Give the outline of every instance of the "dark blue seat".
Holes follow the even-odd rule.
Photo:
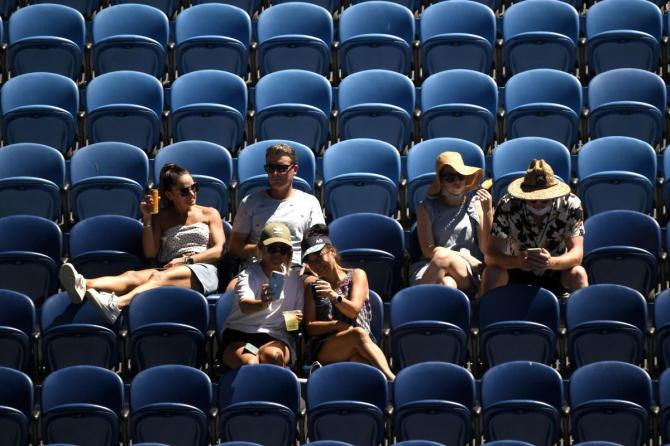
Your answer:
[[[570,418],[573,438],[575,442],[594,441],[609,441],[625,446],[635,446],[648,442],[649,413],[652,397],[652,384],[649,375],[641,368],[631,364],[614,361],[603,361],[581,366],[570,377]]]
[[[113,7],[114,5],[129,4],[140,4],[152,7],[161,11],[170,19],[173,19],[176,12],[184,6],[184,7],[188,6],[187,2],[183,2],[182,0],[143,0],[139,1],[123,0],[111,0],[110,3]]]
[[[148,152],[158,143],[161,132],[161,119],[163,108],[163,89],[161,84],[156,78],[144,73],[133,71],[116,71],[98,76],[89,83],[86,92],[86,130],[88,138],[91,143],[110,141],[124,142],[138,147]]]
[[[430,5],[424,10],[421,16],[419,37],[420,36],[421,65],[426,77],[441,71],[452,69],[468,69],[482,72],[487,74],[491,72],[496,36],[496,19],[492,10],[484,5],[474,1],[458,2],[444,1]]]
[[[62,234],[59,228],[54,222],[41,217],[25,215],[18,215],[0,218],[0,289],[7,289],[16,291],[27,295],[35,302],[56,292],[57,286],[57,269],[62,257]]]
[[[531,444],[527,442],[516,440],[497,440],[493,441],[487,441],[486,443],[490,446],[530,446]],[[615,446],[613,445],[601,445],[604,446]],[[598,446],[596,445],[591,445],[594,446]]]
[[[218,400],[220,432],[223,441],[249,441],[268,446],[283,446],[295,443],[297,432],[297,422],[300,410],[300,387],[297,377],[288,369],[268,364],[246,365],[238,369],[229,371],[222,375],[219,382],[219,393]]]
[[[558,337],[560,314],[558,300],[552,292],[543,288],[519,284],[512,284],[490,290],[480,298],[479,311],[479,331],[480,357],[483,363],[490,367],[503,363],[523,360],[552,365],[556,359],[556,342]]]
[[[54,73],[37,72],[16,76],[4,83],[1,90],[2,121],[2,131],[4,143],[11,144],[27,142],[43,144],[55,148],[65,154],[75,141],[77,124],[77,114],[79,110],[79,91],[74,81],[68,78]]]
[[[481,382],[481,400],[483,412],[483,428],[486,441],[510,439],[520,440],[539,446],[551,446],[557,442],[561,434],[560,418],[563,401],[563,383],[561,377],[556,370],[546,365],[527,361],[515,361],[498,365],[488,370],[483,376]]]
[[[658,403],[660,407],[660,422],[659,426],[662,440],[665,445],[670,439],[670,370],[665,370],[658,379],[658,397],[659,395]]]
[[[619,361],[641,365],[645,349],[644,344],[647,325],[647,304],[640,292],[620,285],[606,284],[595,284],[573,292],[566,305],[566,324],[568,339],[568,351],[571,363],[575,368],[598,361]]]
[[[142,370],[164,364],[181,364],[194,367],[203,366],[205,359],[205,346],[209,315],[207,300],[202,294],[191,289],[176,287],[160,287],[143,292],[135,296],[129,307],[128,315],[129,353],[135,370]]]
[[[43,362],[49,372],[77,365],[88,365],[111,369],[115,369],[119,363],[118,335],[121,325],[120,319],[114,324],[110,324],[90,301],[86,300],[80,305],[72,304],[66,292],[61,292],[46,299],[41,308],[40,329],[42,338],[41,342]]]
[[[664,371],[670,363],[670,291],[664,290],[656,296],[653,307],[654,313],[653,317],[655,329],[654,342],[655,340],[655,350],[659,368]]]
[[[70,162],[70,179],[69,202],[71,212],[77,221],[100,215],[120,215],[135,218],[140,216],[140,202],[144,199],[149,173],[149,163],[146,153],[138,147],[125,143],[108,141],[89,145],[75,151]]]
[[[208,415],[213,399],[212,385],[208,376],[202,371],[183,365],[162,365],[147,369],[137,374],[131,383],[130,401],[131,423],[131,434],[134,441],[141,442],[158,442],[176,446],[205,446],[208,441]]]
[[[249,15],[239,8],[229,5],[217,3],[211,3],[188,8],[178,14],[175,26],[175,61],[177,70],[180,75],[194,71],[209,69],[223,70],[243,76],[248,72],[248,64],[249,48],[251,41],[251,21]]]
[[[588,85],[589,131],[591,139],[607,136],[628,136],[643,140],[653,146],[660,141],[663,131],[664,113],[666,106],[666,88],[664,82],[658,75],[640,69],[630,68],[620,68],[611,70],[595,76]]]
[[[390,308],[391,348],[394,367],[398,370],[414,364],[430,361],[440,361],[463,365],[467,357],[468,343],[470,327],[470,306],[468,298],[462,291],[437,285],[422,284],[402,289],[393,296]],[[421,304],[417,305],[419,299]]]
[[[413,117],[415,106],[415,87],[407,76],[392,71],[375,69],[358,72],[350,75],[341,82],[338,89],[338,131],[340,139],[366,138],[377,139],[390,144],[402,151],[404,147],[408,145],[413,131]],[[369,88],[372,84],[376,88]]]
[[[220,347],[225,350],[225,346],[221,344],[222,336],[226,321],[229,316],[233,306],[233,303],[236,298],[234,290],[230,290],[223,293],[209,296],[211,298],[216,298],[215,309],[215,325],[216,337]]]
[[[155,159],[153,176],[157,181],[160,176],[160,171],[165,164],[172,162],[176,163],[185,168],[190,172],[195,182],[199,183],[198,201],[199,205],[215,207],[223,218],[227,218],[229,211],[229,188],[231,184],[233,172],[232,156],[225,148],[211,142],[190,140],[179,142],[162,148],[157,154]]]
[[[57,221],[61,215],[61,190],[64,184],[65,176],[65,162],[62,154],[57,150],[44,145],[31,143],[20,143],[3,147],[0,151],[0,205],[0,217],[23,214],[28,215],[34,215]]]
[[[394,443],[394,446],[445,446],[440,443],[428,440],[408,440],[400,442]]]
[[[43,382],[41,395],[42,437],[45,444],[61,442],[75,444],[91,444],[111,446],[118,444],[124,391],[122,379],[115,373],[103,368],[85,365],[78,365],[55,371],[48,375]]]
[[[288,69],[298,69],[310,71],[327,76],[331,68],[331,49],[333,41],[333,20],[329,11],[314,4],[298,2],[289,2],[275,5],[264,10],[258,18],[258,30],[257,65],[262,76],[272,72]]]
[[[511,139],[528,136],[544,137],[558,141],[568,148],[576,144],[579,136],[580,120],[582,105],[582,87],[579,81],[575,76],[561,71],[550,69],[534,69],[517,74],[510,78],[505,85],[505,125],[507,137]],[[551,0],[546,1],[572,9],[569,5]],[[531,0],[513,6],[537,3],[541,0]]]
[[[408,74],[411,68],[412,60],[412,47],[415,35],[415,24],[413,14],[407,7],[387,1],[368,1],[347,7],[340,16],[339,27],[339,56],[340,66],[343,76],[359,71],[374,69],[382,69],[394,71],[404,74]]]
[[[285,139],[295,141],[305,145],[317,151],[326,144],[329,136],[330,115],[332,108],[332,93],[330,84],[326,78],[318,74],[307,71],[290,69],[274,72],[262,77],[257,83],[255,93],[255,106],[256,114],[254,120],[255,138],[260,141],[267,139]]]
[[[394,405],[393,420],[394,431],[397,441],[424,440],[434,441],[446,445],[462,445],[470,442],[475,398],[475,380],[468,370],[456,365],[442,362],[425,362],[404,368],[397,375],[393,387],[393,401]]]
[[[20,370],[26,370],[32,360],[32,341],[36,318],[35,306],[29,296],[10,290],[0,290],[0,367],[7,367]],[[0,405],[5,405],[1,400]]]
[[[328,148],[323,157],[323,198],[326,215],[334,219],[343,216],[363,212],[391,215],[398,210],[398,194],[401,170],[401,162],[399,153],[393,146],[380,140],[361,138],[339,142]]]
[[[432,75],[423,82],[421,92],[421,133],[424,139],[430,139],[440,137],[452,137],[464,139],[472,142],[484,149],[492,143],[495,133],[498,102],[498,89],[494,80],[485,74],[469,70],[454,69]]]
[[[174,141],[199,140],[212,142],[234,151],[242,144],[246,126],[247,116],[247,89],[243,80],[235,74],[217,70],[200,70],[182,75],[172,83],[170,92],[171,130]]]
[[[13,76],[33,72],[50,72],[76,79],[81,77],[83,55],[85,51],[85,45],[86,27],[84,17],[76,10],[60,4],[39,4],[22,8],[10,17],[9,24],[8,44],[9,56],[9,69]]]
[[[0,428],[2,431],[0,438],[0,446],[21,446],[29,443],[29,429],[31,422],[33,407],[33,402],[34,394],[32,381],[27,375],[20,371],[4,367],[0,367]]]
[[[583,265],[587,270],[590,284],[607,283],[618,284],[630,287],[646,295],[655,288],[657,281],[658,261],[661,248],[661,235],[659,225],[652,217],[638,212],[623,210],[603,212],[590,217],[585,222],[584,254]]]
[[[307,382],[306,396],[308,436],[311,441],[325,439],[343,441],[358,445],[373,446],[377,445],[384,439],[384,413],[388,400],[388,383],[381,371],[366,364],[342,362],[327,365],[314,371]]]
[[[577,51],[579,44],[579,16],[577,10],[568,3],[545,0],[535,0],[516,3],[507,9],[503,17],[503,60],[510,76],[528,70],[539,68],[553,69],[571,73],[575,72]]]

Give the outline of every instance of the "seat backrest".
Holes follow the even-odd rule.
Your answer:
[[[233,404],[261,401],[271,402],[283,405],[289,409],[297,416],[300,409],[300,386],[296,376],[288,369],[267,364],[246,365],[238,369],[226,372],[221,376],[219,384],[219,409],[223,410]]]
[[[307,384],[306,402],[308,410],[320,404],[335,401],[359,401],[374,405],[381,411],[385,409],[388,399],[388,387],[386,379],[380,370],[366,364],[347,362],[328,364],[318,369],[311,374]]]
[[[421,92],[421,110],[425,112],[434,107],[446,104],[467,104],[480,106],[490,112],[492,116],[496,116],[498,104],[498,90],[497,86],[491,77],[485,74],[469,70],[455,69],[436,73],[429,77],[423,82]]]
[[[358,173],[371,173],[381,175],[398,184],[401,170],[400,157],[397,149],[388,143],[374,139],[361,138],[344,141],[334,144],[325,151],[323,158],[323,177],[326,182],[340,175]]]
[[[629,401],[637,404],[647,411],[650,410],[652,395],[652,384],[649,375],[641,368],[632,364],[615,361],[601,361],[581,366],[571,375],[569,388],[570,396],[570,407],[575,408],[584,403],[597,400],[618,400]]]
[[[385,251],[393,255],[396,262],[402,263],[404,259],[404,234],[401,226],[398,221],[384,215],[368,213],[357,213],[343,216],[332,221],[329,225],[330,239],[339,251],[358,248],[370,248]]]
[[[32,300],[24,294],[15,291],[2,289],[0,292],[0,326],[12,327],[22,331],[26,336],[31,337],[35,327],[36,316],[35,307]],[[4,405],[1,401],[0,405]]]
[[[659,403],[662,410],[666,410],[670,405],[670,369],[666,369],[659,378],[658,385],[658,389],[659,401],[656,401]]]
[[[386,70],[375,69],[362,71],[349,75],[341,81],[338,91],[338,109],[342,112],[353,106],[367,104],[388,104],[398,107],[407,112],[410,117],[413,115],[415,106],[415,89],[408,77],[398,73]]]
[[[251,20],[248,14],[239,8],[231,5],[218,3],[207,3],[189,7],[178,14],[175,26],[175,41],[177,45],[191,38],[202,36],[223,36],[235,39],[248,48],[251,40]]]
[[[378,293],[370,289],[368,291],[369,300],[371,308],[371,316],[370,327],[371,333],[374,337],[376,342],[381,345],[383,335],[384,315],[384,305],[382,300]]]
[[[209,312],[206,298],[195,290],[179,287],[161,287],[148,290],[135,296],[129,307],[128,322],[130,334],[144,326],[162,322],[177,323],[192,327],[204,334],[208,328]]]
[[[415,34],[414,17],[409,9],[399,4],[382,1],[369,1],[362,3],[356,4],[346,8],[340,17],[339,28],[339,38],[342,43],[351,38],[368,34],[383,34],[395,36],[403,40],[411,47]]]
[[[117,215],[98,215],[80,221],[73,226],[70,232],[69,243],[69,255],[71,259],[88,252],[102,250],[127,252],[143,260],[144,256],[142,249],[142,224],[137,220],[129,217]]]
[[[421,16],[419,35],[422,43],[433,37],[452,34],[469,34],[479,36],[487,40],[493,48],[495,44],[496,30],[496,23],[495,16],[492,10],[483,4],[476,2],[462,2],[445,1],[438,3],[434,3],[424,10]]]
[[[153,404],[168,403],[177,403],[195,407],[207,415],[212,401],[212,388],[210,379],[205,373],[197,369],[182,365],[160,365],[142,371],[135,376],[131,383],[130,404],[131,411],[140,410]]]
[[[229,152],[223,147],[212,142],[191,140],[176,143],[163,147],[157,154],[155,159],[153,176],[155,184],[158,184],[160,177],[160,172],[163,166],[168,163],[174,162],[185,168],[193,175],[203,175],[219,179],[229,186],[231,183],[233,172],[232,158]]]
[[[578,154],[578,178],[583,179],[592,174],[608,171],[619,171],[637,173],[647,178],[653,186],[655,182],[657,171],[657,159],[655,150],[647,143],[639,139],[623,136],[610,136],[592,140],[582,146]]]
[[[332,45],[334,32],[332,16],[327,10],[315,4],[298,2],[277,4],[270,8],[263,10],[258,19],[258,42],[260,46],[269,39],[282,36],[308,36],[320,39],[329,47]]]
[[[41,402],[41,409],[44,413],[61,406],[72,404],[84,404],[99,405],[112,411],[119,417],[123,406],[123,383],[120,377],[115,372],[99,367],[83,365],[79,365],[61,369],[50,373],[45,379],[42,385]]]
[[[237,162],[237,176],[238,182],[242,182],[253,177],[266,174],[264,167],[266,160],[265,156],[267,148],[275,144],[285,143],[291,146],[295,149],[298,162],[298,171],[297,176],[305,180],[308,184],[313,185],[316,175],[316,161],[313,153],[311,149],[303,144],[287,140],[271,139],[257,142],[249,145],[240,151]]]
[[[72,185],[88,178],[103,176],[113,176],[131,179],[144,188],[148,181],[149,162],[146,153],[138,147],[126,143],[116,142],[102,142],[83,147],[75,151],[70,161],[70,178]]]
[[[505,86],[505,108],[508,112],[520,106],[543,103],[548,104],[558,104],[570,108],[578,118],[581,114],[582,102],[582,86],[575,76],[558,70],[548,69],[536,69],[522,72],[510,77]],[[542,0],[533,0],[520,3],[513,6],[535,3]],[[569,5],[559,2],[548,0],[552,3],[556,3],[572,9]]]
[[[332,92],[330,84],[326,78],[316,73],[302,70],[290,69],[267,74],[258,81],[255,92],[255,106],[257,113],[268,107],[290,104],[302,104],[314,107],[322,111],[326,117],[330,116],[332,105]]]
[[[45,145],[34,143],[20,143],[4,146],[0,152],[0,179],[22,176],[40,178],[51,181],[60,188],[63,186],[65,178],[65,161],[61,152],[51,147]]]
[[[569,330],[583,323],[597,321],[615,321],[628,323],[638,328],[641,333],[645,332],[647,324],[647,307],[645,299],[639,291],[621,285],[611,284],[594,284],[571,293],[566,306],[566,325]]]
[[[482,168],[485,168],[485,159],[484,154],[481,148],[472,142],[456,138],[448,138],[435,138],[423,141],[415,145],[408,151],[407,158],[407,180],[411,181],[422,175],[430,173],[435,174],[435,161],[438,155],[446,151],[451,151],[458,152],[466,165]]]
[[[200,104],[219,104],[228,106],[238,111],[244,121],[246,117],[247,107],[247,89],[243,80],[235,74],[218,70],[200,70],[182,75],[173,82],[170,92],[170,107],[173,112],[184,106]]]
[[[525,321],[538,323],[547,327],[558,335],[560,317],[558,300],[552,292],[546,289],[522,284],[509,284],[509,285],[492,289],[481,297],[479,308],[479,326],[482,331],[492,324],[505,321]]]
[[[54,222],[41,217],[26,215],[16,215],[0,218],[0,252],[13,251],[23,251],[40,253],[45,255],[52,259],[56,264],[60,263],[62,255],[62,234],[60,229]]]
[[[106,39],[118,36],[130,36],[135,35],[150,38],[167,50],[169,31],[169,24],[167,16],[159,9],[144,4],[128,3],[108,7],[97,13],[93,19],[92,40],[94,45]]]
[[[230,290],[220,294],[215,306],[215,322],[217,338],[221,341],[221,336],[225,326],[226,321],[233,307],[233,304],[236,297],[234,290]]]
[[[562,143],[547,138],[537,137],[522,137],[509,140],[499,145],[493,150],[492,161],[492,177],[494,182],[504,175],[517,172],[522,176],[526,171],[532,159],[543,159],[549,164],[556,175],[565,182],[569,181],[571,173],[571,160],[569,150]]]
[[[3,115],[15,109],[25,106],[50,106],[59,108],[67,112],[71,115],[73,122],[76,121],[79,108],[79,91],[76,84],[70,78],[53,73],[41,72],[23,74],[10,79],[2,86],[0,102]]]
[[[30,378],[24,373],[20,371],[4,367],[0,367],[0,406],[10,407],[19,410],[25,416],[28,423],[30,422],[33,408],[33,401],[34,395],[33,388],[33,384]]]
[[[660,42],[663,29],[663,21],[662,14],[658,6],[653,2],[642,0],[616,0],[612,2],[598,2],[588,9],[586,16],[586,35],[587,39],[609,31],[619,31],[626,30],[644,32]]]
[[[588,86],[588,102],[590,111],[609,103],[624,102],[638,102],[654,106],[661,114],[665,111],[667,93],[663,80],[656,74],[638,68],[619,68],[600,73],[591,79]]]
[[[661,238],[659,225],[652,217],[638,212],[625,210],[611,210],[594,215],[585,220],[585,226],[584,255],[596,249],[612,246],[630,246],[646,250],[657,258],[661,249]]]
[[[472,410],[475,400],[475,381],[471,373],[466,369],[454,364],[443,362],[423,362],[406,367],[399,371],[394,382],[393,391],[394,407],[398,408],[405,404],[426,400],[442,400],[460,403],[467,409]]]
[[[103,74],[94,78],[88,85],[86,93],[86,106],[89,113],[99,108],[111,105],[130,104],[145,107],[153,111],[160,120],[163,107],[164,94],[161,83],[154,77],[145,73],[133,71],[116,71]],[[129,5],[118,5],[121,6],[144,6],[142,5]]]
[[[416,321],[439,321],[452,323],[462,329],[465,334],[469,335],[470,325],[470,304],[466,295],[460,290],[432,284],[422,284],[402,289],[391,298],[390,321],[391,330],[405,323]],[[420,299],[422,305],[416,305]]]
[[[49,330],[58,326],[76,324],[87,324],[109,328],[117,333],[121,325],[121,317],[114,324],[110,324],[106,318],[101,313],[89,300],[80,305],[73,305],[70,300],[67,292],[60,292],[49,297],[45,300],[40,309],[40,329],[43,336]]]
[[[86,28],[84,16],[76,10],[64,5],[44,3],[46,4],[36,4],[20,9],[10,16],[8,31],[8,42],[10,46],[25,38],[50,36],[63,38],[77,45],[83,54],[85,43]]]
[[[670,290],[666,289],[657,295],[654,301],[654,324],[657,330],[662,327],[667,326],[670,322]]]
[[[503,19],[503,35],[505,41],[527,33],[553,33],[567,37],[577,46],[579,35],[579,16],[575,8],[566,2],[546,0],[519,1],[506,9]]]

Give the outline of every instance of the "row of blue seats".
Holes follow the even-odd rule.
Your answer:
[[[299,381],[289,370],[269,365],[248,366],[222,375],[218,384],[213,385],[207,375],[197,369],[176,365],[154,367],[138,374],[126,389],[118,375],[108,370],[90,366],[73,366],[50,374],[40,388],[41,437],[45,444],[57,442],[111,446],[123,441],[165,443],[174,446],[204,446],[219,441],[243,440],[270,446],[294,445],[298,441],[336,440],[362,446],[378,446],[386,439],[400,441],[413,439],[430,440],[452,446],[467,444],[472,441],[519,440],[538,446],[551,446],[558,442],[609,441],[625,446],[654,445],[660,436],[667,443],[670,432],[670,372],[663,373],[658,382],[658,392],[654,392],[649,375],[637,366],[613,361],[598,362],[576,370],[565,383],[557,372],[548,366],[526,361],[502,364],[489,370],[478,384],[467,370],[448,363],[431,362],[415,365],[400,372],[391,387],[380,371],[364,364],[350,363],[331,364],[314,371],[307,381],[303,393]],[[35,406],[33,384],[27,376],[15,370],[0,368],[0,418],[13,439],[2,444],[17,446],[25,445]],[[301,397],[305,400],[306,410],[300,410]]]

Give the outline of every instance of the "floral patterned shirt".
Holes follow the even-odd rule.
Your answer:
[[[567,250],[566,241],[570,238],[584,235],[584,217],[580,199],[576,195],[571,194],[555,199],[552,209],[543,219],[541,224],[537,225],[533,220],[532,215],[526,208],[525,200],[515,199],[506,193],[501,199],[495,210],[491,231],[491,235],[499,238],[508,240],[507,253],[511,255],[517,255],[520,251],[530,248],[546,248],[552,256],[563,255]]]

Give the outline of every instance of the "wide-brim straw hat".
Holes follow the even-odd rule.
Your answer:
[[[450,166],[456,172],[465,177],[465,192],[473,190],[479,187],[481,179],[483,176],[483,169],[476,167],[465,165],[460,153],[447,151],[438,155],[435,162],[435,169],[436,175],[432,183],[427,192],[430,195],[437,195],[441,189],[441,171],[446,166]]]
[[[534,159],[530,163],[525,175],[511,182],[508,187],[508,192],[512,197],[524,200],[550,200],[570,194],[570,187],[565,183],[556,178],[550,165],[542,159]]]

